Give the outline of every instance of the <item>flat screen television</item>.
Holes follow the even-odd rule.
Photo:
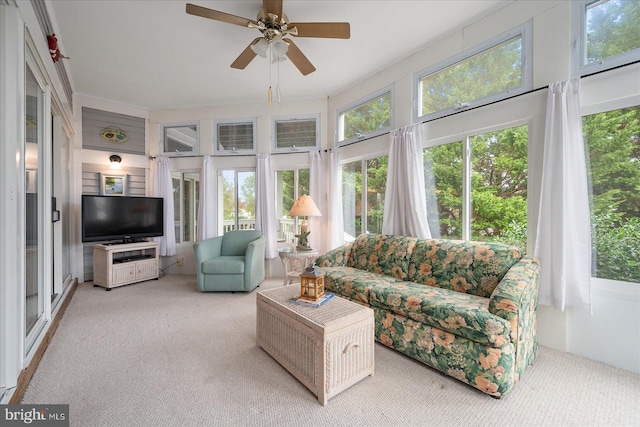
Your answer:
[[[152,197],[116,196],[93,195],[82,195],[82,242],[89,242],[121,240],[125,243],[138,241],[148,237],[163,236],[164,203],[162,198]]]

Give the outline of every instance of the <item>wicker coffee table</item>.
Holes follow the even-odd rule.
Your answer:
[[[263,291],[257,293],[257,340],[260,346],[318,397],[319,402],[325,405],[329,399],[367,376],[374,374],[374,327],[373,310],[336,296],[318,308],[302,306],[289,302],[290,299],[299,296],[300,287],[292,285]]]

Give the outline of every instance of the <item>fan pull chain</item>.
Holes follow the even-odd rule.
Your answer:
[[[277,66],[277,85],[276,89],[277,99],[278,103],[281,103],[281,99],[280,84],[279,86],[280,80],[280,61],[278,61]]]
[[[269,78],[268,99],[268,103],[270,109],[272,106],[272,65],[273,55],[271,43],[269,41]]]

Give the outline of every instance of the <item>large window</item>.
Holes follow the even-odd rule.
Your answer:
[[[172,176],[174,203],[174,213],[175,235],[177,243],[190,242],[195,241],[196,237],[197,218],[199,197],[200,175],[198,172],[172,172]]]
[[[592,189],[591,200],[591,208],[594,269],[593,273],[594,277],[631,282],[640,283],[640,106],[630,107],[583,117],[583,131],[588,154],[588,159]]]
[[[219,193],[218,206],[222,213],[218,217],[223,219],[219,228],[220,235],[232,230],[255,229],[255,171],[249,170],[232,169],[220,171],[218,178],[218,195]]]
[[[386,90],[382,93],[374,96],[363,101],[357,102],[353,105],[338,111],[338,143],[343,144],[362,139],[376,136],[390,130],[392,122],[392,94],[391,90]]]
[[[575,58],[583,75],[635,61],[640,59],[640,3],[636,0],[590,0],[574,2],[574,19],[576,23],[574,27],[577,48]]]
[[[447,144],[424,149],[425,186],[426,190],[427,212],[431,233],[434,238],[454,239],[458,240],[462,239],[462,233],[463,207],[462,203],[463,189],[463,143],[459,141]]]
[[[363,233],[381,233],[384,210],[384,205],[388,163],[388,156],[348,163],[342,165],[343,205],[345,240],[349,241]]]
[[[276,214],[278,221],[278,242],[294,243],[298,228],[298,218],[291,217],[288,214],[298,196],[309,194],[309,169],[296,169],[292,170],[275,171]]]
[[[482,241],[496,241],[515,245],[526,251],[527,217],[528,127],[525,125],[468,137],[464,140],[424,149],[425,184],[429,224],[433,238],[459,239]],[[471,155],[464,156],[465,151]]]
[[[458,110],[478,106],[524,92],[531,88],[531,76],[530,67],[527,61],[531,48],[530,36],[530,24],[529,24],[501,35],[448,60],[425,70],[416,75],[418,95],[415,116],[419,119],[439,117]]]
[[[484,241],[497,241],[515,245],[526,251],[527,211],[528,139],[528,128],[527,125],[479,135],[470,138],[472,156],[471,161],[471,202],[472,206],[471,229],[471,240]]]

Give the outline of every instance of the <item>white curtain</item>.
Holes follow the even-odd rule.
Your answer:
[[[276,250],[277,238],[277,224],[275,212],[274,179],[271,163],[271,159],[269,154],[257,154],[256,191],[256,229],[262,232],[266,239],[265,257],[269,259],[275,258],[279,255]]]
[[[159,242],[159,256],[172,256],[176,255],[176,246],[174,216],[174,201],[170,159],[166,157],[157,157],[154,173],[153,182],[153,196],[164,198],[164,235],[153,239]]]
[[[423,239],[431,238],[427,217],[422,144],[422,128],[420,124],[413,124],[401,129],[393,130],[390,134],[391,139],[388,162],[388,168],[382,232],[388,234],[417,237]]]
[[[203,157],[200,178],[199,199],[197,229],[197,234],[196,238],[198,241],[217,236],[215,220],[216,216],[216,179],[212,156],[205,155]]]
[[[552,305],[557,309],[563,311],[566,305],[583,308],[591,313],[590,283],[591,273],[591,245],[590,212],[588,197],[589,190],[583,138],[579,96],[580,84],[579,77],[568,81],[552,83],[549,87],[546,116],[540,208],[538,222],[536,244],[534,254],[541,260],[541,277],[539,295],[539,302],[544,305]]]
[[[342,190],[340,156],[338,148],[325,152],[311,152],[310,187],[310,195],[322,213],[322,217],[313,217],[308,221],[311,233],[309,239],[311,247],[323,253],[339,246],[344,243],[342,200]]]

